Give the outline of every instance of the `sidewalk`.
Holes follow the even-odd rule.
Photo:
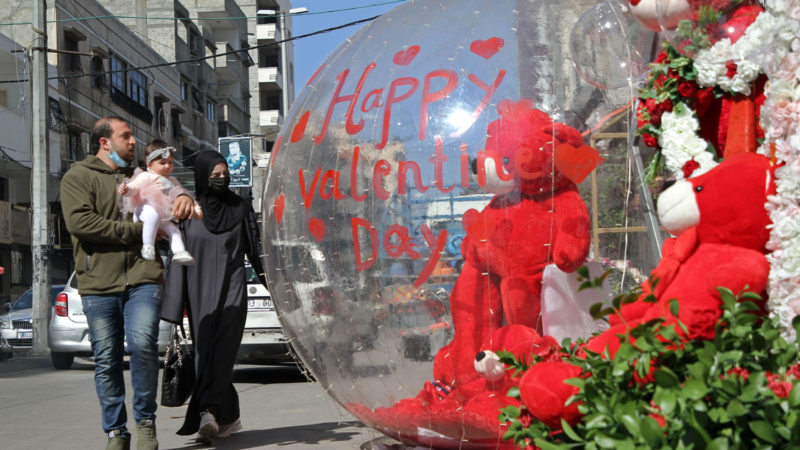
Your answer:
[[[240,397],[241,416],[244,430],[209,447],[195,443],[193,438],[174,434],[182,423],[187,406],[175,408],[159,407],[157,421],[160,449],[214,448],[227,449],[403,449],[400,444],[363,425],[326,394],[316,382],[308,382],[295,366],[260,366],[240,365],[235,368],[234,381]],[[59,371],[53,369],[48,356],[16,356],[0,364],[0,407],[3,423],[0,427],[0,448],[31,449],[53,449],[104,448],[106,438],[100,428],[100,414],[93,381],[93,366],[90,360],[77,358],[71,370]],[[125,370],[126,388],[130,393],[129,371]],[[130,397],[128,393],[129,425],[132,429]]]

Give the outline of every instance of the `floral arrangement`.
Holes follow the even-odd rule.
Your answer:
[[[581,368],[580,375],[567,382],[576,387],[577,392],[567,403],[576,405],[583,418],[572,426],[562,418],[561,427],[552,428],[534,419],[525,407],[509,406],[500,411],[499,421],[509,423],[504,438],[521,447],[546,449],[567,448],[781,448],[800,445],[800,352],[797,343],[789,344],[782,338],[777,320],[762,320],[752,292],[737,297],[728,290],[720,288],[723,313],[716,325],[715,339],[708,341],[687,341],[680,338],[675,326],[656,321],[633,328],[629,337],[624,337],[615,357],[587,352],[579,356],[581,345],[565,346],[564,360]],[[515,371],[515,376],[521,376],[530,368],[511,353],[500,353],[500,360]],[[635,292],[615,298],[614,309],[639,295]],[[519,398],[519,388],[512,388],[507,395]],[[596,307],[593,312],[597,317],[609,313]],[[793,325],[800,328],[800,318]]]
[[[766,100],[761,117],[762,126],[765,130],[766,139],[758,152],[772,157],[783,166],[776,170],[777,195],[770,197],[767,206],[773,224],[767,248],[772,252],[767,256],[771,267],[770,274],[768,307],[772,315],[778,318],[783,326],[785,338],[796,339],[796,333],[789,325],[794,317],[800,313],[800,224],[800,124],[800,81],[797,76],[800,69],[800,1],[766,0],[767,13],[762,14],[771,27],[771,33],[761,33],[762,45],[771,50],[759,56],[759,62],[765,68],[770,81],[766,89]]]

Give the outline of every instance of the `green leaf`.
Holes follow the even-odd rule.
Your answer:
[[[590,279],[590,273],[588,267],[584,265],[585,266],[580,266],[577,270],[578,275],[586,279]]]
[[[706,449],[707,450],[729,450],[729,443],[727,438],[723,437],[718,437],[710,442]]]
[[[514,386],[509,389],[506,395],[509,397],[518,398],[519,398],[520,394],[520,391],[518,386]]]
[[[680,381],[673,371],[667,367],[662,367],[655,371],[655,378],[656,382],[659,387],[668,388],[678,387],[680,385]]]
[[[800,383],[795,383],[792,389],[788,398],[789,406],[793,408],[797,408],[800,404]]]
[[[562,418],[561,420],[562,428],[565,434],[571,439],[576,442],[584,442],[583,438],[579,435],[577,433],[573,428],[567,421]]]
[[[664,415],[671,415],[675,409],[677,402],[676,394],[673,390],[657,388],[655,392],[653,397],[653,401],[656,405],[661,410]]]
[[[694,400],[699,400],[705,397],[708,392],[708,388],[705,383],[699,380],[695,379],[688,379],[684,384],[682,391],[683,395]]]
[[[726,408],[726,412],[733,417],[738,417],[748,414],[748,409],[743,406],[741,402],[736,399],[732,399],[728,404]]]
[[[594,438],[594,442],[601,448],[612,449],[616,449],[618,445],[618,441],[602,433],[598,433]]]
[[[649,416],[642,419],[640,425],[642,437],[648,446],[652,448],[659,448],[664,446],[666,442],[665,441],[664,434],[665,430],[660,426],[656,420]]]
[[[538,437],[534,437],[534,444],[538,447],[543,450],[561,450],[563,447],[553,443],[548,440]]]
[[[620,421],[625,427],[631,435],[636,436],[640,435],[640,430],[639,421],[630,414],[624,414],[619,417]]]
[[[765,421],[753,421],[748,424],[750,429],[756,436],[765,441],[771,444],[777,444],[777,438],[776,433],[772,425]]]

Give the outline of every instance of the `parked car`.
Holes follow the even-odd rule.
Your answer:
[[[48,342],[51,353],[51,359],[53,366],[57,369],[65,370],[71,367],[75,356],[92,356],[91,343],[91,338],[86,317],[83,311],[81,298],[78,292],[78,280],[74,271],[66,285],[56,297],[48,329]],[[172,335],[173,325],[162,320],[159,325],[158,348],[159,353],[164,353]]]
[[[247,286],[248,310],[243,337],[241,343],[237,357],[237,361],[241,363],[268,364],[293,361],[288,344],[288,340],[283,333],[274,304],[268,291],[260,282],[250,264],[246,260],[245,267],[248,275]]]
[[[0,333],[12,347],[17,348],[31,347],[33,339],[33,322],[32,318],[33,306],[33,292],[31,288],[22,294],[14,303],[5,305],[8,312],[0,317]],[[63,289],[64,285],[55,285],[51,287],[51,293],[50,304],[53,305],[57,296]]]

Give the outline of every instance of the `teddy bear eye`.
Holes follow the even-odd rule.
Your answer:
[[[505,165],[510,163],[510,158],[506,157],[504,157],[503,160],[503,164]]]
[[[701,185],[697,186],[693,189],[697,192],[701,192],[703,190],[703,186]]]

